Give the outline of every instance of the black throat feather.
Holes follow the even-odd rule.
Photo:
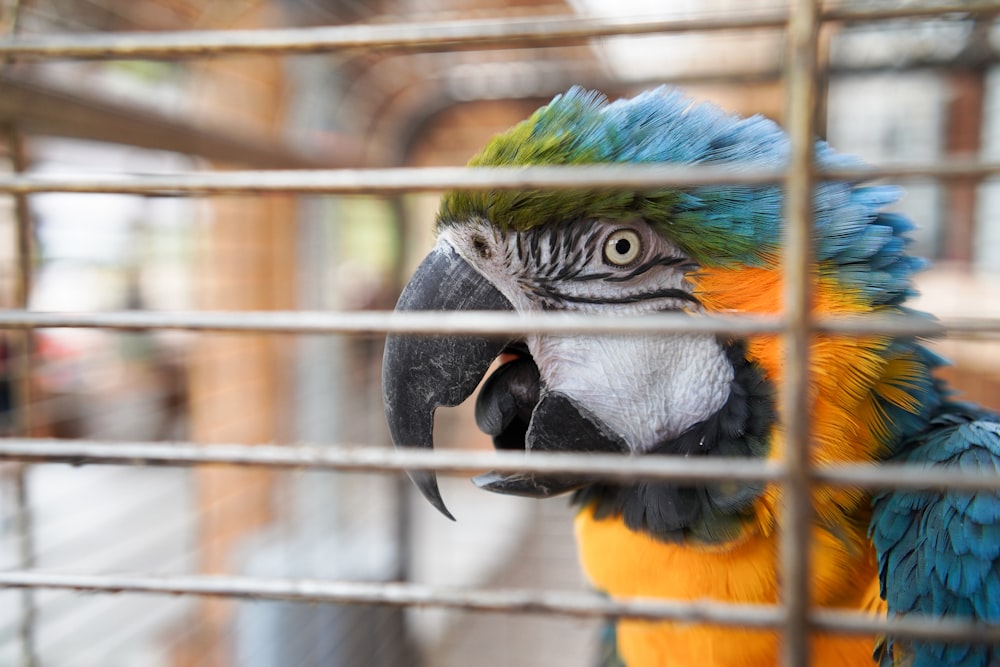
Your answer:
[[[661,541],[676,542],[691,539],[704,542],[720,542],[736,538],[741,534],[746,520],[752,515],[752,505],[764,488],[764,483],[728,482],[682,486],[670,482],[638,481],[633,483],[596,483],[576,491],[571,502],[582,507],[592,506],[596,519],[620,516],[630,529],[647,533]],[[729,397],[720,409],[708,418],[693,425],[677,437],[662,442],[644,455],[749,457],[758,458],[768,455],[771,428],[776,419],[775,391],[758,365],[746,359],[743,342],[727,342],[723,345],[734,372]]]

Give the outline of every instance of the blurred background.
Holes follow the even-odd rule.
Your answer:
[[[150,61],[24,60],[0,65],[0,171],[71,176],[99,172],[150,174],[213,169],[289,169],[461,165],[491,137],[574,83],[620,97],[665,81],[735,112],[782,118],[784,40],[780,29],[610,38],[563,46],[408,53],[354,50],[312,55],[249,55]],[[539,503],[478,492],[464,479],[444,478],[443,491],[459,522],[446,522],[396,476],[213,467],[179,468],[4,463],[0,465],[0,568],[75,572],[207,573],[583,590],[574,555],[570,509],[561,501]],[[391,309],[402,282],[429,247],[437,196],[413,194],[389,198],[254,194],[200,198],[81,194],[0,197],[0,308],[47,311]],[[52,329],[0,332],[0,429],[4,434],[117,442],[387,444],[379,388],[380,338]],[[57,666],[397,666],[590,665],[596,660],[599,621],[450,611],[149,596],[0,591],[0,663]],[[967,157],[1000,160],[1000,26],[992,15],[827,24],[822,33],[822,132],[837,148],[879,165]],[[784,9],[779,0],[550,0],[0,0],[2,35],[247,29],[549,16],[720,18]],[[1000,181],[910,179],[901,206],[918,224],[913,250],[935,262],[919,279],[922,308],[944,316],[1000,314]],[[967,397],[1000,409],[1000,352],[994,344],[942,340],[937,347],[956,364],[947,371]],[[489,448],[465,407],[439,412],[437,432],[446,447]],[[863,6],[914,6],[905,0]]]

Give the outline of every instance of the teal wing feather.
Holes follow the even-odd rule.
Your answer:
[[[626,667],[619,656],[617,648],[616,625],[615,621],[608,621],[603,626],[601,632],[598,657],[594,667]]]
[[[890,614],[903,615],[910,613],[1000,623],[1000,491],[962,492],[921,492],[898,490],[875,495],[870,533],[878,555],[882,595],[887,601]],[[1000,474],[1000,417],[969,405],[946,403],[924,431],[905,442],[893,460],[947,469]],[[876,653],[882,667],[905,665],[916,667],[987,667],[1000,664],[1000,645],[893,640],[890,636]]]

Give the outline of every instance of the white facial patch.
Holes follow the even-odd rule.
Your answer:
[[[633,452],[641,453],[668,439],[676,437],[691,426],[709,417],[723,406],[729,395],[734,372],[724,352],[714,337],[709,335],[529,337],[528,346],[547,388],[567,395],[589,410],[626,440]]]

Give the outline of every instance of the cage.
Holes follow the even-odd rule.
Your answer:
[[[919,224],[913,250],[936,263],[918,278],[919,308],[941,315],[941,324],[817,322],[792,290],[783,319],[764,322],[726,318],[690,325],[748,335],[779,332],[802,351],[812,331],[953,334],[933,344],[955,364],[943,371],[968,398],[1000,410],[996,273],[1000,264],[1000,77],[996,2],[703,2],[463,0],[350,2],[345,0],[85,0],[9,0],[2,5],[0,100],[5,158],[0,176],[0,426],[0,663],[28,665],[426,665],[597,665],[607,619],[632,615],[780,629],[785,665],[808,665],[808,632],[890,628],[917,634],[934,630],[934,623],[872,621],[806,609],[804,512],[811,484],[920,484],[870,468],[817,470],[793,448],[783,466],[708,467],[565,457],[505,458],[474,427],[469,404],[438,414],[436,452],[392,451],[382,414],[379,369],[385,332],[510,332],[532,327],[592,335],[609,332],[606,321],[515,318],[427,318],[390,312],[402,285],[430,244],[439,193],[454,188],[628,187],[722,177],[702,170],[470,170],[462,165],[491,137],[575,83],[618,98],[664,82],[742,114],[760,113],[781,121],[800,147],[815,134],[877,166],[868,173],[906,186],[900,209]],[[764,609],[603,598],[591,591],[578,570],[569,505],[489,495],[469,486],[462,472],[501,465],[681,479],[704,473],[781,481],[789,495],[782,563],[786,576],[783,604]],[[436,468],[459,521],[447,523],[419,498],[402,471]],[[787,430],[793,442],[807,437],[805,358],[789,364]],[[789,202],[809,202],[808,153],[783,178]],[[612,326],[663,332],[686,326],[678,320],[626,318]],[[804,276],[807,237],[789,238],[788,276]],[[997,479],[949,477],[944,482],[996,489]],[[789,205],[790,229],[805,230],[810,215]]]

